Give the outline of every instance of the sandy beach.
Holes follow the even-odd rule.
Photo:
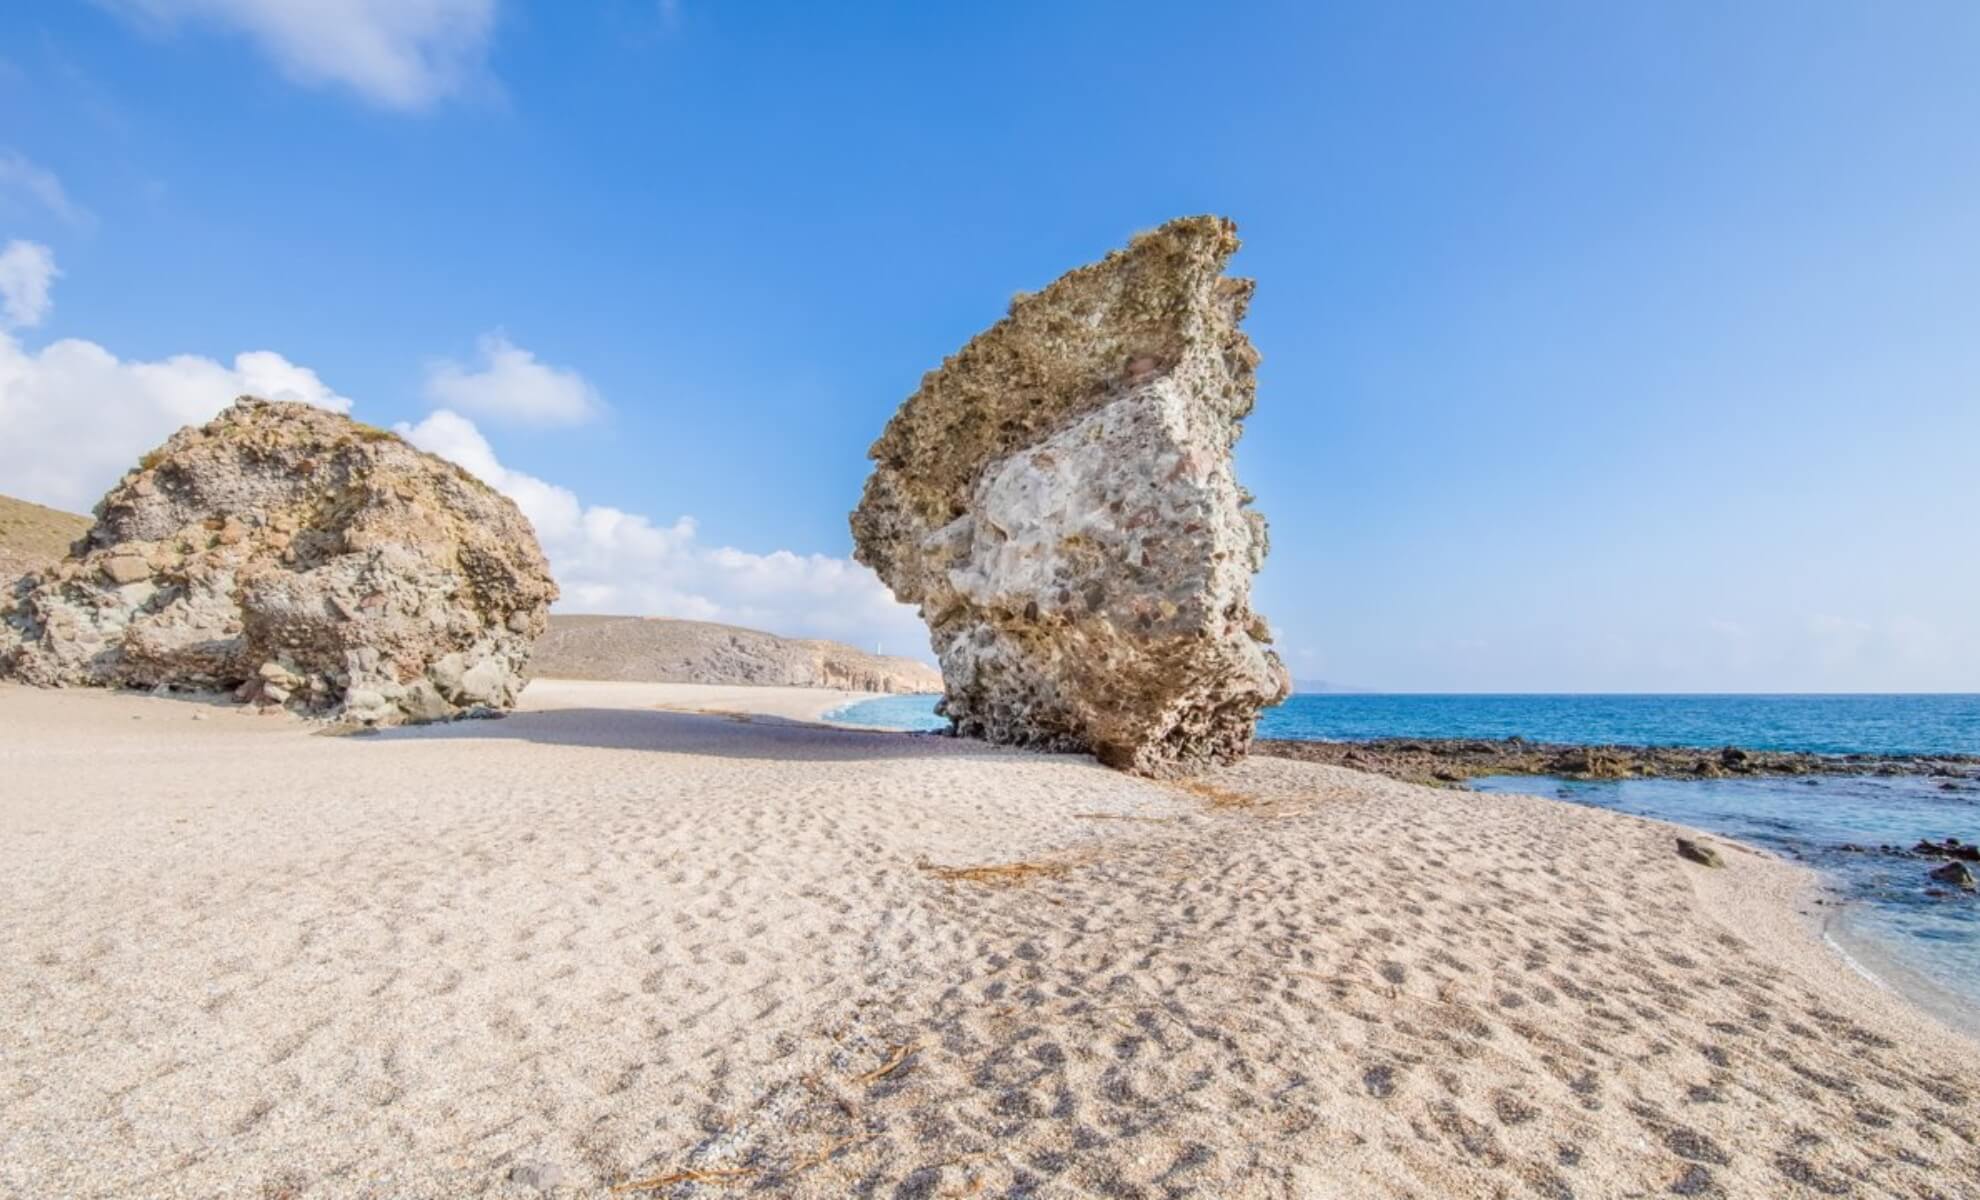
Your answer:
[[[1821,941],[1804,871],[1723,841],[1727,870],[1707,871],[1672,854],[1672,827],[1555,801],[1437,791],[1326,766],[1256,757],[1187,785],[1150,783],[1073,758],[812,724],[850,692],[536,681],[513,716],[338,738],[296,719],[185,700],[0,686],[0,980],[0,1193],[28,1197],[726,1196],[1505,1197],[1980,1196],[1980,1049],[1855,971]]]

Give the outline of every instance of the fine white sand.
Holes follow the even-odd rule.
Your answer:
[[[329,738],[294,720],[179,700],[0,687],[0,1195],[32,1197],[433,1197],[638,1195],[1267,1197],[1980,1196],[1980,1050],[1847,968],[1801,918],[1806,875],[1734,845],[1717,873],[1675,858],[1670,827],[1548,800],[1440,792],[1305,763],[1258,758],[1187,788],[1130,779],[1081,760],[807,724],[844,694],[541,681],[517,716],[369,736]]]

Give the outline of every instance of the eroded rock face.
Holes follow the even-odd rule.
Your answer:
[[[1221,274],[1238,245],[1233,223],[1213,216],[1178,220],[1012,304],[1010,314],[925,378],[869,452],[876,466],[851,521],[858,560],[874,568],[902,601],[919,605],[944,672],[943,711],[962,735],[1058,750],[1089,750],[1111,765],[1150,774],[1174,774],[1244,753],[1261,707],[1282,701],[1291,686],[1263,621],[1249,606],[1250,581],[1268,550],[1265,524],[1234,477],[1230,453],[1254,401],[1256,352],[1238,328],[1254,285]]]
[[[531,527],[512,502],[453,465],[383,432],[315,407],[245,397],[204,427],[183,429],[150,455],[99,502],[93,527],[61,564],[21,579],[0,603],[0,675],[43,686],[82,684],[234,689],[241,698],[366,723],[430,720],[513,705],[533,639],[543,631],[556,589]]]

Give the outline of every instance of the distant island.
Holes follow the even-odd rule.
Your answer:
[[[1293,684],[1293,694],[1308,694],[1355,695],[1378,694],[1378,689],[1338,683],[1326,680],[1304,679],[1294,679]]]

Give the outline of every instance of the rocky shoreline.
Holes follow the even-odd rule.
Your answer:
[[[1980,787],[1980,755],[1902,756],[1860,754],[1838,755],[1756,750],[1730,746],[1718,748],[1543,743],[1515,737],[1502,740],[1393,738],[1354,742],[1261,739],[1253,746],[1257,753],[1356,769],[1412,783],[1449,786],[1477,777],[1500,775],[1548,776],[1579,780],[1616,780],[1632,778],[1707,778],[1828,775],[1924,776],[1943,779],[1948,791]]]

